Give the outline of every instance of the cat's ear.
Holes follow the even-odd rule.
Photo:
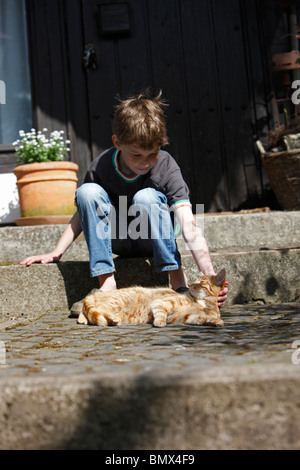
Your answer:
[[[215,285],[220,286],[223,284],[226,278],[226,270],[224,267],[215,277],[215,282],[214,280]]]

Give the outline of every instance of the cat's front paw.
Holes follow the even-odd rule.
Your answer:
[[[88,320],[87,319],[83,313],[80,313],[79,318],[78,316],[77,323],[79,324],[83,324],[87,325],[88,324]]]
[[[121,325],[121,320],[116,320],[111,318],[107,318],[107,324],[110,326],[116,326]]]
[[[218,320],[209,320],[205,322],[205,325],[209,326],[213,326],[222,327],[224,325],[224,321],[220,319],[216,319]]]
[[[165,321],[160,319],[157,319],[153,321],[153,325],[154,327],[158,327],[159,328],[164,327],[166,326],[166,322]]]

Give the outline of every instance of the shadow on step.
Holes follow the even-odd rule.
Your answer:
[[[118,257],[114,259],[116,272],[115,275],[118,288],[126,287],[134,285],[141,285],[146,287],[161,286],[168,286],[168,273],[157,273],[154,269],[152,259],[138,258],[124,258]],[[99,288],[98,278],[92,278],[90,275],[88,262],[72,262],[58,263],[57,266],[64,281],[67,300],[69,308],[76,302],[84,298],[94,287]]]

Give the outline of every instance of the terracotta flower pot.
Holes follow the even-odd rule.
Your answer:
[[[72,162],[59,161],[59,162],[34,163],[17,166],[13,171],[17,178],[17,184],[19,195],[21,218],[16,220],[17,225],[34,225],[60,223],[67,223],[76,210],[74,203],[74,199],[78,181],[77,177],[78,165]]]

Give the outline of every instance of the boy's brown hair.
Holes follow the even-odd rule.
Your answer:
[[[148,90],[136,96],[124,100],[120,100],[115,112],[113,127],[113,133],[117,136],[119,143],[127,145],[134,144],[143,149],[152,149],[156,144],[160,147],[166,145],[168,142],[166,127],[165,116],[163,109],[167,104],[161,99],[162,91],[155,98],[150,98]]]

